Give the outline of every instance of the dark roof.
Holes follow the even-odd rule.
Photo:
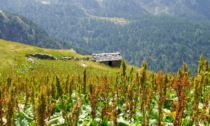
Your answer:
[[[118,52],[116,53],[106,53],[96,54],[92,54],[93,58],[94,61],[98,62],[113,61],[121,61],[123,59],[120,53]]]

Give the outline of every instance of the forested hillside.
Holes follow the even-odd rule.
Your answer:
[[[210,4],[209,0],[173,0],[169,1],[165,0],[128,0],[130,1],[124,0],[69,0],[10,0],[4,1],[6,0],[0,0],[1,5],[0,6],[3,9],[8,9],[12,11],[16,11],[24,13],[28,13],[29,12],[24,12],[21,10],[26,10],[30,12],[34,11],[34,9],[38,12],[43,9],[47,6],[47,7],[52,8],[58,8],[62,7],[62,10],[56,10],[58,11],[62,11],[60,14],[65,11],[68,9],[68,11],[72,13],[72,12],[76,15],[70,15],[73,16],[80,15],[82,11],[86,11],[91,14],[106,17],[104,16],[113,17],[133,17],[135,16],[144,14],[157,15],[165,14],[173,16],[188,18],[188,19],[205,20],[205,19],[209,20],[210,18],[209,8]],[[36,14],[39,15],[38,13]]]
[[[68,49],[73,48],[80,53],[84,53],[83,54],[87,53],[87,51],[77,48],[77,47],[65,42],[60,42],[50,37],[47,32],[37,25],[31,21],[24,17],[13,14],[0,10],[0,24],[1,22],[0,29],[0,39],[3,39],[18,42],[30,45],[47,48],[55,48],[59,49],[63,48]]]
[[[62,48],[62,45],[49,37],[47,33],[42,29],[32,22],[28,20],[25,18],[14,15],[0,10],[0,24],[1,22],[0,29],[0,38],[3,39],[13,41],[15,41],[31,45],[35,45],[40,47],[57,48]]]
[[[169,72],[176,72],[179,65],[180,67],[183,61],[187,62],[188,65],[191,72],[195,72],[198,70],[193,66],[197,66],[197,60],[202,52],[206,58],[210,58],[210,40],[209,33],[210,35],[209,11],[208,6],[210,3],[208,0],[201,1],[195,0],[182,0],[176,1],[154,0],[103,0],[40,0],[0,0],[0,8],[23,15],[35,22],[47,31],[52,36],[58,39],[65,41],[94,53],[99,52],[111,52],[120,51],[125,57],[128,63],[138,66],[140,66],[142,60],[146,57],[149,65],[148,69],[151,70],[158,71],[162,69]]]
[[[97,24],[94,28],[94,30],[90,28],[89,30],[95,32],[87,33],[86,36],[89,37],[88,43],[83,47],[90,48],[94,50],[109,52],[111,51],[118,50],[124,54],[128,62],[139,67],[141,62],[146,56],[148,64],[148,69],[156,71],[162,69],[166,71],[176,72],[176,68],[180,66],[183,62],[183,61],[187,62],[191,72],[196,72],[195,66],[198,64],[196,60],[198,60],[201,53],[203,53],[206,57],[210,58],[210,35],[210,24],[204,24],[187,20],[178,19],[165,17],[151,18],[153,17],[145,17],[133,23],[123,26],[110,25],[102,30]]]

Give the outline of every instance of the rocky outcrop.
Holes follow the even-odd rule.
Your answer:
[[[45,59],[56,60],[58,59],[54,57],[54,56],[46,54],[34,53],[36,54],[28,54],[28,56],[35,57],[41,59]]]
[[[91,59],[88,57],[83,57],[82,56],[81,61],[86,61]]]
[[[27,59],[27,60],[33,63],[37,62],[37,60],[30,58]]]
[[[70,57],[62,57],[61,60],[71,60],[75,58],[72,56]]]
[[[74,59],[75,61],[79,61],[79,58],[78,57],[74,57]]]

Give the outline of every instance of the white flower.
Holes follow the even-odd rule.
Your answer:
[[[83,67],[87,67],[87,65],[85,64],[80,65]]]

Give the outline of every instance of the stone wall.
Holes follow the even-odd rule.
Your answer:
[[[119,61],[112,61],[112,67],[120,67],[121,65],[121,60]]]
[[[119,61],[112,61],[100,62],[101,63],[106,64],[104,65],[108,65],[112,67],[120,67],[121,65],[121,60]]]

